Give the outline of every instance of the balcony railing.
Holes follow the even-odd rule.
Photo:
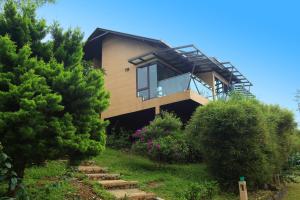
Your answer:
[[[162,80],[158,82],[157,93],[157,97],[166,96],[171,94],[188,90],[192,90],[199,94],[200,95],[209,98],[212,96],[212,90],[201,81],[190,73],[187,73],[183,74],[166,79]]]

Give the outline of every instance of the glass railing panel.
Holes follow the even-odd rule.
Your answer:
[[[195,78],[191,80],[190,86],[190,90],[191,90],[197,93],[202,96],[207,98],[211,98],[212,96],[212,90],[204,85],[204,84],[197,80],[197,78]]]
[[[181,92],[187,90],[190,79],[190,74],[188,73],[173,77],[166,79],[162,80],[158,82],[157,92],[157,96],[159,97],[162,96],[166,96],[174,93]]]
[[[199,81],[196,77],[191,79],[191,74],[189,73],[188,73],[180,75],[165,79],[158,82],[157,95],[158,97],[162,96],[166,96],[175,93],[184,91],[188,89],[189,89],[197,93],[202,96],[206,97],[207,98],[212,98],[212,90]]]

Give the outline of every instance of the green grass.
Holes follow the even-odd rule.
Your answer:
[[[207,172],[207,167],[203,164],[170,164],[159,166],[155,163],[146,158],[132,154],[127,152],[123,152],[110,149],[106,149],[106,151],[101,155],[94,158],[95,162],[101,166],[108,167],[110,171],[115,172],[121,174],[123,179],[128,180],[135,180],[139,182],[141,188],[147,191],[150,191],[155,193],[159,196],[165,199],[170,200],[175,200],[179,199],[183,192],[188,188],[190,183],[198,182],[200,183],[204,181],[212,180],[211,176]],[[237,199],[231,195],[227,195],[227,198],[223,195],[216,199],[223,200],[228,199],[232,200]]]
[[[86,176],[81,173],[77,172],[73,170],[67,166],[66,162],[58,161],[50,161],[44,166],[37,166],[26,169],[25,174],[23,181],[27,192],[31,200],[70,200],[77,200],[89,198],[87,192],[85,193],[85,197],[81,197],[79,190],[86,190],[91,187],[94,193],[95,193],[104,200],[114,200],[110,194],[100,186],[100,184],[94,181],[88,180]],[[82,188],[78,188],[78,180],[82,181],[86,187]],[[76,188],[74,185],[75,181],[77,186]]]
[[[283,199],[286,200],[296,200],[300,199],[300,178],[299,176],[297,182],[299,183],[290,183],[287,188],[287,194],[285,198]]]
[[[71,185],[71,178],[67,169],[66,163],[59,161],[46,162],[48,163],[44,166],[37,166],[26,169],[25,174],[23,181],[27,192],[31,200],[32,199],[52,200],[71,199],[78,199],[75,188]]]
[[[300,199],[300,183],[291,183],[293,184],[289,184],[288,187],[288,191],[286,197],[285,196],[284,200],[295,200]]]

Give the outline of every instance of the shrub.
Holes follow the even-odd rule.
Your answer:
[[[229,188],[236,188],[236,182],[240,176],[246,176],[248,181],[248,186],[260,186],[264,183],[271,183],[273,175],[278,174],[288,165],[287,161],[292,149],[292,145],[291,137],[294,131],[295,125],[293,114],[287,110],[275,105],[265,105],[254,99],[245,98],[240,96],[232,96],[228,101],[222,100],[209,103],[207,106],[198,108],[185,128],[189,139],[190,149],[198,159],[203,156],[208,165],[209,169],[218,181]]]
[[[184,200],[212,200],[219,190],[217,182],[212,181],[210,182],[205,182],[200,184],[198,183],[194,183],[190,185],[188,189],[184,192],[183,197]]]
[[[107,135],[107,141],[106,145],[111,148],[118,149],[130,149],[132,145],[132,132],[134,131],[128,130],[127,130],[123,128],[115,129],[117,128],[112,128],[112,129],[111,133]]]
[[[159,162],[181,162],[186,160],[188,149],[185,136],[182,130],[182,123],[178,117],[171,113],[166,112],[162,112],[162,114],[158,116],[147,126],[140,130],[137,130],[133,135],[133,137],[136,141],[133,146],[133,150],[138,153],[143,155],[147,155],[150,159],[155,160]]]
[[[300,154],[300,130],[295,130],[293,134],[291,136],[291,154],[292,154],[299,152]]]
[[[249,185],[257,184],[261,184],[272,179],[268,167],[267,157],[263,152],[268,150],[266,146],[267,140],[265,133],[264,120],[263,115],[257,101],[248,99],[233,98],[227,101],[217,101],[209,103],[207,106],[197,108],[186,129],[191,142],[192,149],[203,156],[208,165],[209,169],[216,179],[225,186],[229,188],[236,188],[236,183],[240,176],[247,176]]]
[[[184,136],[181,132],[173,135],[170,135],[156,139],[151,147],[147,147],[150,159],[156,160],[160,162],[167,162],[171,163],[176,162],[184,162],[188,153],[188,147]]]
[[[270,150],[269,152],[265,152],[267,155],[271,164],[273,173],[279,174],[282,170],[288,166],[288,160],[289,156],[292,152],[293,145],[292,144],[293,134],[295,131],[295,123],[293,114],[289,110],[281,108],[276,105],[260,105],[263,111],[265,118],[265,123],[267,134],[269,141],[268,145]]]
[[[0,196],[4,199],[12,199],[14,198],[4,197],[5,196],[14,196],[18,199],[22,199],[27,200],[28,198],[27,194],[23,185],[21,182],[21,179],[18,178],[16,173],[12,168],[11,159],[3,152],[3,148],[0,142]]]

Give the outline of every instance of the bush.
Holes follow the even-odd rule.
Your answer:
[[[265,152],[267,155],[271,164],[272,170],[274,174],[278,174],[284,169],[288,166],[288,159],[290,154],[292,153],[293,143],[292,139],[296,124],[294,120],[294,116],[289,110],[281,108],[276,105],[260,105],[263,111],[265,118],[265,123],[267,134],[269,138],[269,142],[268,144],[270,152]]]
[[[149,156],[152,160],[156,160],[160,162],[166,162],[170,163],[177,162],[182,162],[186,161],[186,157],[188,153],[188,147],[184,136],[181,132],[176,134],[158,138],[153,143],[152,147],[148,147],[148,150]]]
[[[194,183],[189,186],[188,190],[185,191],[183,195],[183,199],[186,200],[212,200],[219,190],[217,182],[211,181],[213,182],[205,182],[200,184],[198,183]]]
[[[291,136],[291,154],[292,154],[299,152],[300,154],[300,130],[295,130],[293,134]]]
[[[0,142],[0,196],[4,199],[14,199],[12,198],[6,197],[4,196],[9,196],[11,197],[15,195],[16,199],[24,200],[22,199],[27,200],[28,198],[27,194],[23,185],[21,182],[21,179],[18,178],[16,173],[12,168],[11,159],[3,152],[3,148]]]
[[[294,131],[295,124],[293,116],[291,112],[278,106],[270,105],[265,105],[254,99],[245,98],[240,96],[232,96],[228,101],[222,100],[209,103],[207,106],[198,108],[187,125],[186,130],[189,140],[190,148],[196,158],[204,158],[207,163],[210,170],[217,180],[227,188],[236,188],[236,183],[240,176],[246,176],[248,185],[253,188],[253,186],[261,186],[265,183],[271,183],[273,175],[278,174],[287,166],[288,157],[291,151],[291,136]]]
[[[170,163],[175,162],[181,162],[185,161],[188,153],[188,148],[185,136],[182,130],[182,123],[178,117],[171,113],[163,112],[158,116],[147,126],[140,130],[138,130],[133,134],[133,138],[136,140],[133,146],[133,150],[138,153],[143,155],[147,155],[151,159],[160,162],[166,162]]]
[[[198,108],[192,117],[186,129],[190,138],[192,149],[203,156],[208,165],[209,169],[216,179],[225,186],[229,188],[236,188],[237,181],[240,176],[247,176],[249,185],[257,184],[261,184],[272,179],[268,167],[267,157],[264,153],[266,150],[266,139],[263,115],[255,100],[245,99],[232,99],[228,101],[219,101],[211,102],[206,106]]]
[[[107,146],[111,148],[118,149],[130,149],[132,145],[132,132],[134,131],[128,130],[127,130],[123,128],[115,129],[117,128],[112,128],[111,134],[107,135],[106,147]]]

